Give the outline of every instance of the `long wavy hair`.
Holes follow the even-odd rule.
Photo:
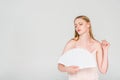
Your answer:
[[[90,23],[89,32],[91,38],[95,40],[95,39],[93,35],[91,25],[90,20],[87,16],[81,15],[82,16],[77,16],[74,20],[75,23],[75,20],[80,18],[84,20],[85,20],[85,21]],[[78,40],[80,37],[77,31],[75,29],[74,40]]]

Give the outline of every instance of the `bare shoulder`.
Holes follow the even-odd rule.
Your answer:
[[[101,42],[97,40],[94,40],[95,47],[97,48],[101,46]]]
[[[64,48],[63,53],[74,47],[75,43],[75,40],[74,39],[70,39],[66,44]]]
[[[75,41],[74,39],[70,39],[67,43],[66,46],[70,46],[74,45]]]
[[[75,42],[75,40],[73,39],[71,39],[66,43],[65,48],[72,48],[74,46]]]
[[[94,45],[97,51],[101,50],[102,49],[101,42],[97,40],[94,40],[94,44],[96,45]]]

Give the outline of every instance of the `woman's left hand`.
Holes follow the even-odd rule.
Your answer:
[[[101,44],[103,49],[104,50],[108,50],[108,49],[110,45],[110,43],[105,40],[102,40]]]

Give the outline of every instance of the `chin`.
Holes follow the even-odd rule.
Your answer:
[[[84,33],[78,32],[79,36],[80,35]]]

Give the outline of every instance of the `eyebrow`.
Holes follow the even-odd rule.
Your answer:
[[[78,23],[82,23],[83,22],[78,22]],[[76,24],[77,24],[77,23],[73,23]]]

